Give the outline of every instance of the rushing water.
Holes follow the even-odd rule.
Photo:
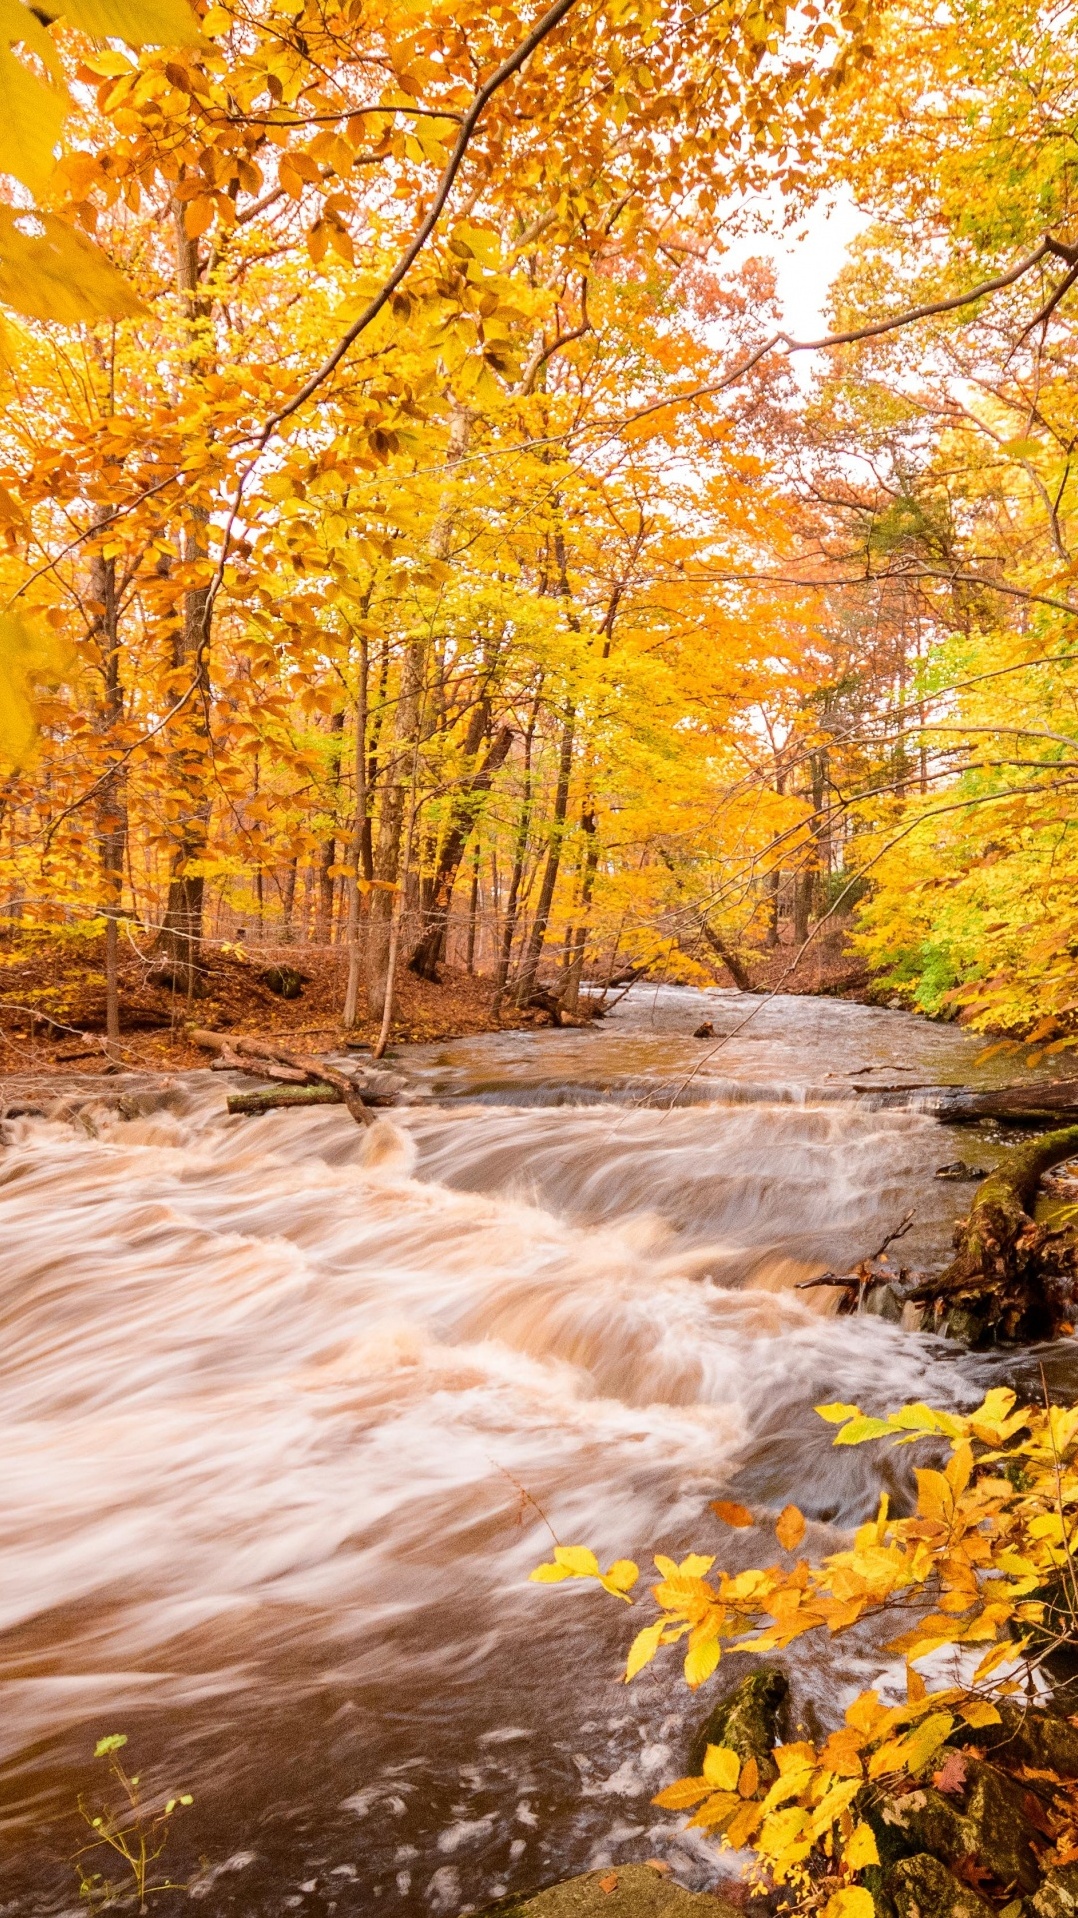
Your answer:
[[[810,1518],[808,1546],[824,1551],[870,1507],[895,1462],[873,1448],[835,1453],[811,1406],[825,1397],[888,1408],[911,1396],[964,1404],[1032,1362],[972,1356],[874,1319],[835,1319],[833,1293],[794,1291],[797,1279],[865,1253],[913,1206],[910,1258],[939,1264],[967,1189],[934,1180],[935,1168],[960,1156],[991,1165],[1001,1148],[984,1130],[943,1130],[925,1113],[857,1100],[853,1084],[984,1080],[973,1039],[899,1014],[821,1001],[668,991],[630,1001],[597,1030],[498,1035],[414,1050],[405,1060],[419,1095],[364,1135],[340,1109],[229,1120],[220,1074],[178,1078],[167,1108],[132,1120],[12,1119],[0,1163],[2,1287],[2,1910],[27,1913],[75,1909],[76,1794],[95,1785],[94,1739],[122,1730],[149,1791],[190,1790],[196,1803],[176,1821],[166,1859],[190,1890],[162,1896],[156,1908],[226,1913],[457,1914],[517,1888],[609,1861],[667,1856],[684,1883],[707,1883],[714,1861],[649,1800],[683,1765],[689,1731],[709,1702],[685,1692],[672,1662],[619,1689],[617,1674],[633,1622],[627,1609],[591,1589],[534,1587],[525,1577],[556,1536],[619,1557],[698,1546],[745,1565],[774,1550],[766,1529],[723,1534],[707,1501],[730,1494],[768,1514],[794,1499]],[[887,1662],[863,1643],[790,1655],[798,1715],[812,1728]],[[688,1036],[703,1015],[733,1036],[718,1050]],[[1057,1388],[1073,1392],[1071,1346],[1049,1354]]]

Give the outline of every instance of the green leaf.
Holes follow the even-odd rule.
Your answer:
[[[101,1757],[123,1748],[127,1742],[127,1736],[123,1734],[112,1734],[99,1739],[95,1747],[94,1757]]]
[[[52,214],[25,211],[0,204],[0,301],[29,318],[71,324],[141,316],[146,310],[120,273],[89,239]]]

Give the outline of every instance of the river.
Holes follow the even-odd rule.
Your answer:
[[[836,1397],[884,1410],[912,1397],[961,1406],[1004,1378],[1031,1386],[1037,1355],[976,1356],[872,1318],[834,1318],[834,1294],[793,1291],[796,1279],[865,1253],[912,1207],[911,1262],[939,1264],[969,1188],[934,1179],[947,1160],[997,1161],[999,1139],[855,1097],[853,1081],[989,1083],[1009,1074],[968,1035],[893,1012],[819,1000],[639,989],[593,1031],[511,1033],[411,1049],[401,1060],[418,1094],[364,1135],[340,1109],[228,1119],[221,1075],[179,1075],[166,1108],[128,1120],[100,1111],[92,1125],[14,1118],[0,1162],[3,1697],[0,1904],[8,1914],[77,1910],[75,1797],[96,1783],[94,1740],[121,1731],[149,1790],[190,1791],[195,1804],[175,1817],[165,1862],[189,1890],[160,1896],[155,1911],[455,1915],[509,1891],[608,1862],[665,1857],[685,1884],[708,1883],[710,1857],[649,1799],[683,1769],[688,1737],[728,1670],[694,1699],[671,1662],[618,1686],[633,1615],[599,1591],[528,1584],[554,1533],[611,1557],[712,1549],[731,1566],[772,1560],[770,1529],[723,1532],[707,1501],[725,1495],[774,1514],[791,1499],[807,1513],[812,1552],[835,1546],[907,1460],[872,1447],[835,1453],[812,1405]],[[851,1690],[886,1672],[887,1659],[863,1642],[789,1654],[797,1717],[811,1728],[833,1720]],[[1074,1346],[1047,1353],[1055,1388],[1075,1396]],[[690,1037],[705,1016],[725,1043]]]

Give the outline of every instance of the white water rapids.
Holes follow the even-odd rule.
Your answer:
[[[1032,1360],[974,1357],[874,1319],[833,1318],[833,1293],[792,1291],[795,1279],[865,1253],[913,1206],[919,1216],[909,1258],[939,1262],[968,1189],[933,1180],[934,1168],[961,1155],[991,1165],[1000,1149],[981,1131],[942,1130],[927,1114],[855,1102],[850,1082],[871,1067],[880,1082],[976,1080],[977,1041],[894,1013],[803,999],[771,1002],[684,1087],[710,1047],[687,1036],[704,1015],[728,1030],[757,1002],[671,990],[629,1004],[594,1032],[509,1034],[417,1049],[401,1060],[422,1094],[363,1134],[339,1108],[228,1119],[221,1074],[180,1076],[165,1108],[133,1118],[9,1119],[0,1161],[2,1666],[0,1899],[6,1913],[77,1909],[75,1794],[95,1786],[94,1740],[122,1730],[150,1792],[191,1791],[196,1803],[174,1823],[167,1864],[190,1889],[161,1897],[155,1911],[449,1914],[602,1862],[667,1856],[684,1882],[706,1883],[714,1864],[649,1799],[684,1767],[689,1736],[728,1671],[694,1700],[671,1661],[624,1689],[615,1683],[634,1617],[602,1593],[526,1583],[551,1536],[647,1563],[653,1550],[718,1549],[730,1565],[770,1561],[769,1531],[722,1532],[707,1501],[732,1495],[770,1513],[797,1500],[818,1552],[867,1511],[895,1462],[873,1448],[836,1455],[812,1405],[835,1397],[886,1409],[910,1397],[965,1403]],[[790,1654],[798,1713],[825,1724],[884,1661],[864,1647]],[[1051,1351],[1056,1383],[1070,1385],[1070,1345]]]

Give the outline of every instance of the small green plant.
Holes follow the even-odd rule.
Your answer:
[[[187,1888],[168,1879],[154,1879],[153,1872],[167,1845],[173,1817],[178,1809],[193,1804],[191,1794],[173,1795],[156,1811],[142,1802],[139,1777],[128,1773],[118,1755],[128,1741],[125,1734],[112,1734],[100,1739],[95,1748],[94,1759],[105,1760],[115,1788],[110,1800],[91,1806],[80,1793],[78,1807],[80,1816],[93,1835],[77,1850],[74,1860],[80,1883],[80,1894],[92,1909],[109,1904],[131,1883],[137,1896],[140,1916],[148,1911],[148,1896],[162,1890]],[[115,1854],[125,1868],[120,1881],[112,1883],[101,1870],[88,1870],[83,1861],[103,1852]]]

